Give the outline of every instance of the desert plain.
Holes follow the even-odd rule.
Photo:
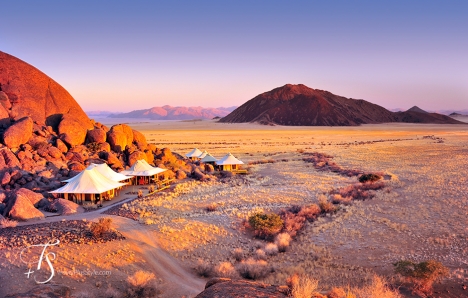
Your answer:
[[[255,239],[242,222],[257,211],[276,211],[296,205],[302,206],[317,203],[320,196],[328,196],[335,190],[357,183],[357,178],[319,170],[303,159],[307,153],[319,152],[330,155],[335,163],[344,168],[384,174],[386,188],[377,191],[372,199],[341,205],[339,211],[306,224],[283,253],[261,256],[271,268],[271,273],[259,281],[274,284],[285,284],[287,278],[295,273],[310,275],[319,281],[319,287],[325,291],[334,286],[356,286],[367,284],[375,273],[391,280],[394,276],[392,263],[402,259],[417,261],[436,259],[450,269],[450,276],[435,287],[439,297],[468,297],[468,290],[462,290],[468,279],[468,125],[404,124],[400,123],[367,125],[348,127],[292,127],[251,124],[223,124],[212,121],[140,121],[127,124],[143,133],[149,142],[183,155],[196,147],[220,158],[229,152],[244,162],[249,174],[236,176],[227,180],[198,181],[188,180],[177,181],[169,190],[126,202],[121,208],[138,215],[136,220],[112,215],[100,214],[100,210],[64,217],[46,218],[50,222],[65,220],[94,220],[104,216],[113,218],[114,228],[127,238],[104,243],[65,244],[52,248],[58,257],[53,261],[55,270],[62,272],[108,271],[112,274],[93,275],[79,274],[57,274],[51,283],[70,285],[74,297],[117,297],[124,289],[127,276],[140,269],[152,272],[156,275],[160,297],[194,297],[203,290],[206,279],[198,277],[194,269],[200,261],[215,267],[227,262],[235,266],[234,251],[241,251],[245,258],[258,258],[267,242]],[[0,297],[34,286],[34,281],[22,277],[27,270],[19,258],[19,248],[1,248],[0,253]],[[209,212],[207,206],[216,206]]]

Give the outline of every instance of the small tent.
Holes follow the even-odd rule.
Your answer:
[[[199,159],[203,159],[208,153],[206,150],[202,152],[203,153],[198,156]]]
[[[159,174],[168,170],[157,167],[153,167],[150,165],[144,160],[139,160],[134,163],[130,169],[121,172],[121,174],[129,176],[134,176],[136,179],[136,184],[147,184],[151,182],[151,179],[155,178]]]
[[[198,159],[199,157],[203,152],[196,148],[193,149],[193,150],[186,154],[186,157],[192,159]]]
[[[68,183],[56,190],[49,192],[52,193],[63,194],[65,199],[70,199],[78,203],[82,203],[85,201],[95,202],[101,199],[112,199],[116,194],[116,190],[125,185],[125,183],[117,182],[110,179],[101,174],[96,168],[88,168],[69,180]]]
[[[239,169],[240,169],[240,165],[243,165],[244,163],[236,158],[230,153],[224,156],[224,157],[217,161],[216,162],[216,166],[217,164],[220,168],[220,170],[229,171],[235,171]]]
[[[208,152],[200,161],[203,163],[212,164],[213,166],[216,161],[217,163],[217,159],[210,154]]]

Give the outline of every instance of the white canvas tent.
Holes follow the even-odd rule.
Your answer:
[[[217,159],[210,154],[208,152],[201,160],[202,163],[208,163],[212,164],[218,161],[217,160]]]
[[[64,194],[64,198],[67,199],[71,198],[76,202],[90,201],[94,202],[99,199],[109,199],[115,196],[115,190],[127,184],[118,182],[117,182],[110,179],[101,174],[96,168],[86,169],[76,176],[68,180],[67,184],[56,190],[49,192],[51,193]]]
[[[120,173],[118,173],[113,170],[105,163],[100,164],[96,164],[92,163],[88,168],[94,168],[103,175],[111,180],[118,182],[120,182],[134,178],[131,176],[127,176]]]
[[[217,161],[216,160],[216,165],[220,166],[221,170],[230,171],[239,169],[239,165],[243,165],[244,163],[236,158],[230,153],[224,156],[224,157]]]
[[[163,169],[158,167],[153,167],[150,165],[144,160],[139,160],[135,162],[135,164],[129,169],[121,172],[121,174],[129,176],[135,176],[137,179],[137,184],[143,184],[138,182],[140,182],[140,181],[144,183],[149,183],[153,177],[163,172],[167,171],[167,169]]]
[[[186,157],[193,159],[195,159],[199,158],[199,157],[203,152],[196,148],[193,149],[193,150],[186,154]]]
[[[202,152],[203,153],[198,156],[199,159],[203,159],[208,153],[206,150]]]

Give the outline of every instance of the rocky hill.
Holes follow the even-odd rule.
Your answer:
[[[140,159],[145,159],[148,163],[163,167],[177,164],[178,172],[167,171],[170,175],[183,178],[195,170],[195,166],[186,164],[181,157],[174,155],[167,149],[159,149],[153,144],[148,144],[144,135],[124,124],[115,125],[109,128],[88,118],[79,105],[65,89],[46,75],[30,65],[10,55],[0,52],[0,142],[0,220],[3,216],[13,219],[24,220],[44,217],[36,208],[47,210],[61,210],[66,205],[75,203],[63,200],[56,200],[47,192],[61,186],[61,181],[74,176],[84,169],[91,163],[106,163],[117,171],[127,168]],[[77,206],[67,206],[66,210],[74,210]],[[206,176],[198,170],[200,178]]]
[[[149,109],[139,110],[132,111],[127,113],[115,114],[109,115],[109,117],[116,118],[137,118],[157,120],[179,120],[202,119],[212,119],[216,117],[223,117],[227,115],[235,109],[235,107],[225,108],[222,107],[218,108],[188,107],[184,107],[180,106],[176,107],[166,105],[161,107],[154,107]]]
[[[404,112],[392,112],[378,105],[363,100],[353,99],[335,95],[327,91],[313,89],[301,84],[297,85],[289,84],[261,94],[243,104],[219,122],[230,123],[257,122],[264,124],[272,124],[298,126],[350,126],[364,124],[394,122],[429,123],[462,123],[446,116],[433,113],[423,113],[411,110]]]

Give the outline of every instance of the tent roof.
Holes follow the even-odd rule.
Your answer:
[[[186,157],[198,157],[203,153],[198,149],[196,148],[194,149],[188,153],[187,152]]]
[[[206,156],[204,156],[201,160],[201,162],[205,162],[203,163],[210,162],[217,162],[217,159],[210,154],[208,153],[207,152]]]
[[[118,173],[113,170],[105,163],[100,164],[96,164],[92,163],[88,168],[96,168],[98,172],[99,172],[103,175],[111,180],[119,182],[125,180],[132,178],[131,176],[127,176],[120,173]]]
[[[168,170],[157,167],[153,167],[148,164],[145,160],[139,160],[134,163],[130,169],[121,172],[121,174],[125,175],[134,176],[152,176]]]
[[[222,158],[215,163],[218,165],[235,165],[244,164],[244,163],[236,158],[230,153],[229,153]]]
[[[99,194],[125,185],[127,184],[114,181],[109,179],[103,175],[95,168],[87,168],[79,174],[71,179],[66,185],[49,193],[71,193],[94,194]]]
[[[203,153],[199,155],[198,158],[202,159],[203,158],[209,153],[205,150],[206,151],[201,152]]]

